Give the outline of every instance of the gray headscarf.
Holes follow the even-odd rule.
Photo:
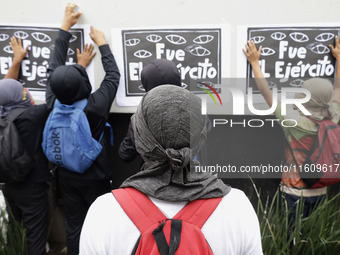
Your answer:
[[[0,80],[0,117],[3,117],[7,115],[9,111],[15,108],[19,108],[28,107],[32,105],[31,99],[28,91],[26,90],[24,91],[25,93],[23,94],[23,88],[22,84],[16,80],[12,79],[4,79]]]
[[[192,160],[199,150],[206,137],[206,116],[201,116],[201,102],[200,98],[185,89],[171,85],[163,85],[153,89],[144,96],[136,112],[132,118],[132,124],[135,136],[136,148],[139,153],[145,161],[141,171],[126,180],[120,187],[133,187],[148,195],[162,200],[171,201],[190,201],[202,198],[211,198],[224,196],[230,191],[230,187],[225,184],[214,176],[208,173],[199,173],[194,171],[194,165],[199,163]]]
[[[311,94],[311,99],[307,102],[302,105],[312,114],[310,117],[318,121],[320,121],[327,117],[332,119],[334,115],[334,112],[330,104],[332,96],[333,90],[333,86],[328,79],[320,78],[313,78],[306,81],[302,84],[302,88],[309,90]],[[306,96],[299,93],[295,94],[295,98],[300,98]]]

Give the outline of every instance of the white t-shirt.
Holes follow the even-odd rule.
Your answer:
[[[258,219],[250,202],[243,192],[237,189],[232,189],[221,201],[217,208],[203,226],[202,231],[212,250],[215,255],[246,255],[250,254],[255,255],[263,254],[262,251],[260,231]],[[80,255],[113,255],[111,254],[126,255],[131,254],[136,242],[140,235],[139,231],[122,209],[111,192],[98,198],[91,206],[87,214],[82,230],[80,240]],[[169,218],[173,217],[185,206],[186,202],[169,202],[160,200],[150,197],[153,203]]]

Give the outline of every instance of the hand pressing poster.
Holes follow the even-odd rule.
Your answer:
[[[334,78],[335,72],[335,61],[329,48],[329,44],[335,44],[335,36],[339,35],[340,27],[326,26],[304,26],[289,27],[282,26],[278,27],[250,27],[237,30],[247,36],[240,42],[241,35],[238,41],[241,47],[248,41],[252,40],[258,49],[261,44],[262,46],[260,62],[261,68],[271,88],[277,88],[279,92],[282,87],[300,87],[305,80],[315,77],[328,78]],[[246,63],[246,56],[242,56],[243,61],[239,61],[238,65],[240,77],[247,76],[246,90],[247,94],[249,88],[252,88],[254,94],[260,94],[254,80],[250,63]],[[243,54],[241,49],[239,50]]]
[[[181,75],[182,83],[182,88],[188,88],[193,79],[208,82],[212,84],[220,83],[223,74],[227,75],[226,70],[230,69],[225,64],[222,69],[222,63],[226,62],[222,57],[222,43],[227,44],[227,40],[222,40],[226,33],[226,29],[219,26],[214,27],[191,28],[144,29],[112,29],[112,43],[118,65],[122,76],[116,99],[118,106],[137,106],[141,98],[145,93],[144,89],[141,82],[141,74],[143,67],[147,65],[154,59],[167,59],[173,61],[176,65]]]
[[[0,53],[0,78],[2,79],[7,74],[8,70],[12,63],[13,56],[13,52],[9,44],[11,36],[14,36],[22,39],[23,47],[29,46],[29,51],[26,58],[22,61],[19,80],[25,87],[29,89],[32,95],[35,100],[44,101],[47,82],[47,68],[55,46],[54,43],[59,31],[58,25],[54,27],[30,26],[22,26],[0,25]],[[89,42],[89,26],[82,25],[78,25],[70,30],[72,36],[66,59],[66,64],[69,65],[76,64],[77,60],[76,53],[77,48],[82,51],[85,42]],[[93,83],[93,66],[92,64],[87,67],[87,70],[92,85]]]

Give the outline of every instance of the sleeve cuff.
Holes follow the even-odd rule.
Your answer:
[[[71,39],[72,35],[72,34],[64,30],[60,29],[59,28],[59,32],[58,37],[59,37],[67,41],[69,41]]]
[[[86,72],[86,68],[84,68],[81,64],[80,66],[77,62],[74,66],[78,66],[77,67],[85,72]]]
[[[100,45],[99,49],[102,56],[112,54],[110,48],[108,44],[106,44],[101,46]]]

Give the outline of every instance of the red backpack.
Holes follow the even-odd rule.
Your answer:
[[[213,253],[201,230],[206,221],[214,211],[220,202],[222,198],[201,199],[190,202],[172,219],[168,219],[146,195],[133,188],[112,190],[114,196],[126,214],[139,230],[141,234],[131,254],[155,255],[192,254],[208,255]]]
[[[318,133],[304,163],[300,168],[300,175],[303,181],[311,188],[319,188],[331,185],[340,182],[340,126],[335,123],[329,119],[325,119],[321,121],[317,121],[310,118],[309,119],[318,125]]]

